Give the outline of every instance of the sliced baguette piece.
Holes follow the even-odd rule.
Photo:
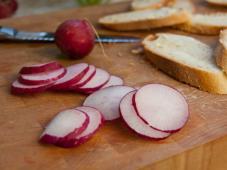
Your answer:
[[[162,8],[153,10],[148,10],[134,11],[115,14],[107,16],[104,17],[99,19],[99,23],[105,27],[111,29],[121,31],[139,30],[157,28],[168,26],[171,26],[187,22],[189,19],[189,15],[187,11],[180,9],[166,7]]]
[[[137,10],[152,9],[158,9],[165,6],[170,6],[174,4],[175,2],[175,0],[133,0],[131,4],[132,11],[133,10]]]
[[[145,38],[143,42],[146,54],[149,60],[157,67],[161,70],[177,79],[178,80],[186,83],[196,87],[202,90],[218,94],[227,94],[227,77],[221,69],[216,65],[215,60],[213,56],[213,52],[212,48],[205,44],[191,37],[180,35],[164,33],[160,33],[155,36],[151,35]]]
[[[218,45],[215,51],[215,53],[216,61],[217,65],[221,67],[226,74],[227,72],[227,30],[223,30],[221,31],[219,36],[220,36]]]
[[[175,26],[175,28],[185,31],[198,34],[213,35],[218,35],[221,29],[227,28],[227,13],[213,13],[211,14],[191,14],[190,20],[186,23]]]
[[[194,6],[190,0],[176,0],[176,1],[172,6],[172,8],[177,8],[185,10],[191,13],[193,13],[195,11],[195,7]]]
[[[227,6],[227,0],[205,0],[212,5],[218,5],[223,6]]]

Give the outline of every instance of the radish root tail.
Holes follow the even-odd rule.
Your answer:
[[[93,30],[97,38],[100,40],[100,38],[100,37],[96,29],[90,21],[86,18],[84,19],[89,23]],[[99,44],[101,48],[103,56],[107,58],[108,60],[109,57],[105,51],[104,47],[102,42],[100,41],[99,40]]]

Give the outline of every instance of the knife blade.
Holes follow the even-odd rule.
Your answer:
[[[31,32],[18,30],[14,28],[10,27],[8,27],[0,26],[0,40],[22,41],[36,42],[54,42],[55,40],[55,38],[54,33],[48,32]],[[98,42],[105,43],[135,43],[141,41],[141,39],[136,37],[122,36],[105,36],[101,35],[98,37],[96,37],[95,42],[100,43]]]

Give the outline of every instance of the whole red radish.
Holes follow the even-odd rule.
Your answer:
[[[58,47],[63,53],[64,54],[72,58],[80,58],[85,56],[89,54],[92,50],[94,46],[95,40],[95,35],[93,30],[90,24],[85,20],[80,20],[77,19],[73,20],[68,20],[62,23],[57,29],[55,33],[55,35],[56,43]]]
[[[9,17],[15,13],[18,7],[18,4],[16,0],[0,0],[0,19],[4,18]]]

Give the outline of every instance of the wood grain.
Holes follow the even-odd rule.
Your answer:
[[[194,170],[226,170],[227,168],[227,137],[223,137],[219,139],[206,144],[195,148],[164,160],[145,167],[140,169],[141,170]]]
[[[80,60],[70,60],[62,57],[59,51],[54,44],[0,43],[0,109],[1,109],[0,116],[0,170],[25,169],[86,169],[90,170],[99,169],[139,169],[150,165],[156,162],[193,148],[211,141],[227,134],[227,95],[215,95],[200,91],[197,89],[181,83],[169,77],[155,68],[147,61],[143,55],[134,55],[130,52],[133,48],[137,48],[140,44],[104,44],[105,50],[108,56],[104,56],[99,45],[97,45],[91,54],[85,58]],[[190,118],[187,124],[180,132],[173,135],[168,139],[160,141],[150,141],[140,138],[132,133],[119,121],[108,123],[96,134],[94,138],[87,143],[77,148],[69,149],[64,149],[51,146],[42,145],[38,143],[38,138],[47,122],[58,112],[64,109],[74,107],[80,105],[86,96],[75,93],[65,92],[67,93],[47,92],[42,94],[25,96],[19,96],[11,95],[9,91],[10,83],[15,79],[19,69],[26,64],[45,62],[50,60],[57,60],[66,66],[74,63],[87,62],[107,70],[111,73],[121,76],[125,81],[127,85],[136,86],[140,86],[147,83],[163,83],[174,87],[181,91],[186,97],[189,103],[190,109]],[[54,31],[57,25],[66,19],[73,18],[87,18],[95,24],[99,17],[110,13],[114,13],[130,9],[128,3],[100,7],[93,7],[69,10],[34,16],[31,16],[0,21],[0,25],[4,25],[13,26],[22,29],[38,31]],[[217,37],[209,36],[211,37],[194,36],[214,47],[217,41]],[[141,33],[133,33],[133,35],[143,35],[152,33],[148,31]],[[164,30],[172,32],[180,32],[173,30]]]

